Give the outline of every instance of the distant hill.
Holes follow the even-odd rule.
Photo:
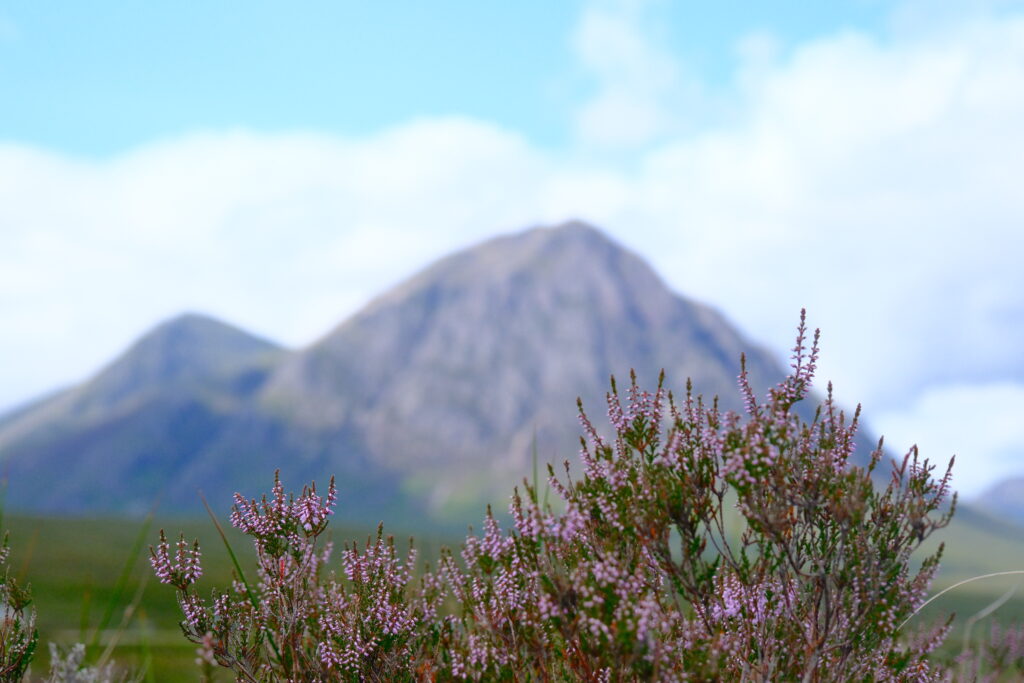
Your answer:
[[[113,511],[138,513],[147,510],[166,482],[174,479],[178,467],[198,453],[251,402],[252,396],[284,353],[278,346],[211,318],[192,314],[178,317],[159,325],[87,382],[43,400],[0,424],[0,457],[9,482],[8,503],[15,508],[64,513]]]
[[[972,501],[975,506],[997,518],[1009,520],[1017,524],[1024,525],[1024,477],[1011,477],[992,486]]]
[[[635,368],[642,384],[652,387],[664,367],[669,387],[681,391],[688,376],[701,394],[720,394],[724,408],[741,409],[735,382],[740,354],[745,351],[755,386],[764,389],[784,375],[772,356],[747,339],[714,309],[673,293],[642,259],[588,225],[575,222],[497,238],[447,257],[378,298],[308,348],[290,352],[210,318],[191,315],[165,322],[89,381],[0,420],[0,458],[10,477],[9,504],[20,509],[51,512],[139,512],[160,494],[164,510],[198,513],[197,488],[223,509],[236,489],[250,496],[265,490],[276,467],[290,487],[337,473],[342,494],[341,514],[357,522],[385,519],[470,521],[478,517],[484,500],[506,501],[511,483],[529,473],[534,448],[541,463],[576,459],[579,429],[574,401],[579,395],[596,423],[603,424],[609,375],[615,373],[626,384],[630,368]]]

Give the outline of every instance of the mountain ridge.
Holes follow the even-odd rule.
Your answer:
[[[671,291],[643,259],[585,223],[576,221],[497,237],[440,259],[379,296],[308,347],[290,351],[206,316],[182,315],[155,328],[95,376],[0,426],[0,457],[15,483],[8,498],[13,507],[35,511],[138,511],[159,494],[168,510],[196,510],[195,488],[202,487],[211,501],[227,501],[235,490],[249,496],[264,490],[276,468],[290,487],[336,473],[349,515],[366,522],[392,516],[453,521],[477,517],[484,502],[507,496],[513,482],[529,472],[534,451],[542,461],[575,460],[579,431],[575,410],[576,396],[599,425],[610,374],[624,376],[634,367],[642,384],[652,385],[663,368],[670,387],[681,387],[690,376],[698,393],[721,396],[723,408],[743,409],[735,381],[742,352],[759,393],[785,375],[772,355],[743,336],[719,311]],[[65,473],[58,485],[45,486],[48,472]]]
[[[1002,519],[1007,519],[1020,526],[1024,526],[1024,476],[1013,476],[1002,480],[992,485],[971,501],[976,507],[989,514]]]

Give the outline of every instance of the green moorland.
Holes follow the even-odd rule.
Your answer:
[[[960,507],[949,527],[936,533],[922,550],[933,551],[941,541],[945,546],[942,563],[930,596],[959,582],[992,573],[1024,570],[1024,528],[995,519],[968,507]],[[988,635],[993,621],[1005,625],[1024,623],[1024,573],[976,580],[949,591],[926,606],[906,625],[908,629],[946,619],[952,612],[956,615],[952,631],[941,649],[947,653],[960,653],[964,644],[964,627],[967,622],[997,601],[1006,600],[989,616],[975,620],[970,632],[972,643]]]
[[[231,562],[211,521],[158,520],[152,523],[139,550],[143,521],[116,519],[69,519],[8,516],[3,521],[11,536],[10,572],[17,578],[31,582],[41,640],[34,671],[38,675],[48,667],[47,642],[90,644],[89,659],[95,662],[113,642],[113,660],[146,673],[146,680],[172,683],[197,680],[194,647],[182,638],[177,626],[179,614],[173,590],[152,578],[148,563],[148,546],[155,541],[159,527],[165,528],[172,539],[181,531],[190,539],[198,537],[203,547],[205,574],[199,584],[201,592],[227,585],[231,578]],[[1024,569],[1024,530],[965,509],[959,512],[952,525],[929,542],[932,547],[942,540],[946,543],[945,559],[933,593],[962,579],[992,572]],[[962,647],[964,622],[1016,586],[1021,586],[993,615],[974,624],[973,639],[986,634],[993,619],[1005,623],[1024,622],[1024,575],[977,581],[943,595],[912,620],[907,628],[933,623],[955,612],[958,616],[945,651],[956,652]],[[252,572],[254,555],[244,536],[227,527],[228,536],[246,571]],[[436,557],[441,544],[457,544],[460,539],[415,536],[423,560]],[[337,547],[352,539],[365,539],[372,529],[346,528],[336,520],[331,535]]]
[[[43,674],[49,667],[48,642],[68,645],[79,642],[88,644],[88,662],[96,662],[113,643],[112,659],[135,671],[146,671],[146,680],[170,683],[196,680],[195,647],[183,638],[177,625],[180,615],[173,588],[158,583],[148,566],[149,546],[157,541],[159,528],[165,528],[169,539],[176,540],[180,530],[190,540],[198,537],[202,546],[204,575],[197,584],[201,593],[230,585],[233,565],[211,520],[154,520],[139,547],[144,522],[139,520],[5,516],[3,524],[10,533],[11,555],[7,566],[16,579],[30,583],[36,609],[40,643],[32,670],[35,675]],[[248,578],[254,578],[255,555],[247,538],[220,520]],[[362,544],[375,529],[348,528],[334,524],[327,535],[336,544],[335,561],[344,543],[358,540]],[[442,541],[415,535],[421,560],[430,561],[437,556]],[[394,534],[400,549],[405,550],[407,535]],[[232,680],[225,671],[220,680]]]

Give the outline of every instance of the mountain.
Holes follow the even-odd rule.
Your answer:
[[[283,361],[260,396],[266,407],[313,431],[344,427],[358,435],[378,461],[407,473],[414,486],[421,483],[429,490],[435,507],[465,498],[470,505],[479,503],[478,489],[507,497],[509,484],[529,471],[534,442],[541,462],[575,460],[579,430],[575,406],[577,395],[600,424],[612,372],[628,385],[628,370],[635,368],[642,384],[653,386],[662,367],[673,386],[681,387],[689,375],[705,394],[722,394],[728,407],[740,408],[735,383],[740,353],[746,351],[751,371],[762,386],[782,376],[772,357],[745,339],[713,309],[673,294],[642,260],[588,225],[572,223],[552,229],[539,229],[496,239],[444,259],[377,299],[318,342]]]
[[[1010,477],[990,487],[982,494],[972,501],[975,506],[997,518],[1009,520],[1020,525],[1024,525],[1024,477]]]
[[[338,474],[342,514],[354,521],[403,518],[465,521],[477,518],[486,499],[504,506],[511,484],[530,472],[533,452],[541,463],[576,459],[579,429],[575,404],[578,395],[596,424],[603,424],[609,375],[614,373],[625,386],[634,367],[642,385],[652,387],[664,367],[669,388],[681,390],[689,376],[700,394],[720,394],[724,408],[742,409],[735,383],[740,353],[745,351],[755,387],[763,389],[784,376],[773,356],[746,339],[716,310],[671,292],[643,260],[588,225],[576,222],[496,238],[443,259],[378,298],[309,347],[289,352],[208,318],[185,316],[158,327],[90,381],[29,408],[0,423],[0,454],[12,482],[8,500],[14,507],[51,511],[138,511],[160,494],[165,509],[196,513],[196,488],[203,488],[211,502],[227,502],[236,489],[252,496],[266,489],[277,467],[288,487]]]
[[[284,352],[276,345],[209,317],[188,313],[163,323],[135,343],[126,352],[86,382],[19,411],[0,424],[0,455],[10,487],[6,497],[12,507],[50,512],[117,511],[138,513],[147,509],[179,465],[200,450],[244,407]]]

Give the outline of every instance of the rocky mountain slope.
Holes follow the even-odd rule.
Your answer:
[[[499,237],[441,260],[373,301],[310,347],[291,352],[208,318],[187,315],[161,325],[85,384],[44,400],[0,422],[0,457],[10,479],[8,502],[15,508],[54,512],[139,512],[159,496],[165,510],[198,513],[197,487],[213,502],[226,503],[236,489],[252,496],[266,489],[277,467],[288,486],[337,474],[342,494],[341,513],[356,522],[395,518],[468,521],[477,518],[486,499],[504,506],[511,484],[529,472],[534,451],[541,462],[573,460],[578,446],[577,395],[598,424],[602,423],[610,373],[626,381],[631,367],[648,387],[664,367],[669,387],[681,391],[690,376],[699,393],[720,395],[725,408],[741,409],[735,383],[740,353],[746,352],[755,385],[763,389],[783,376],[773,356],[746,339],[716,310],[671,292],[643,260],[586,224],[572,223]]]

